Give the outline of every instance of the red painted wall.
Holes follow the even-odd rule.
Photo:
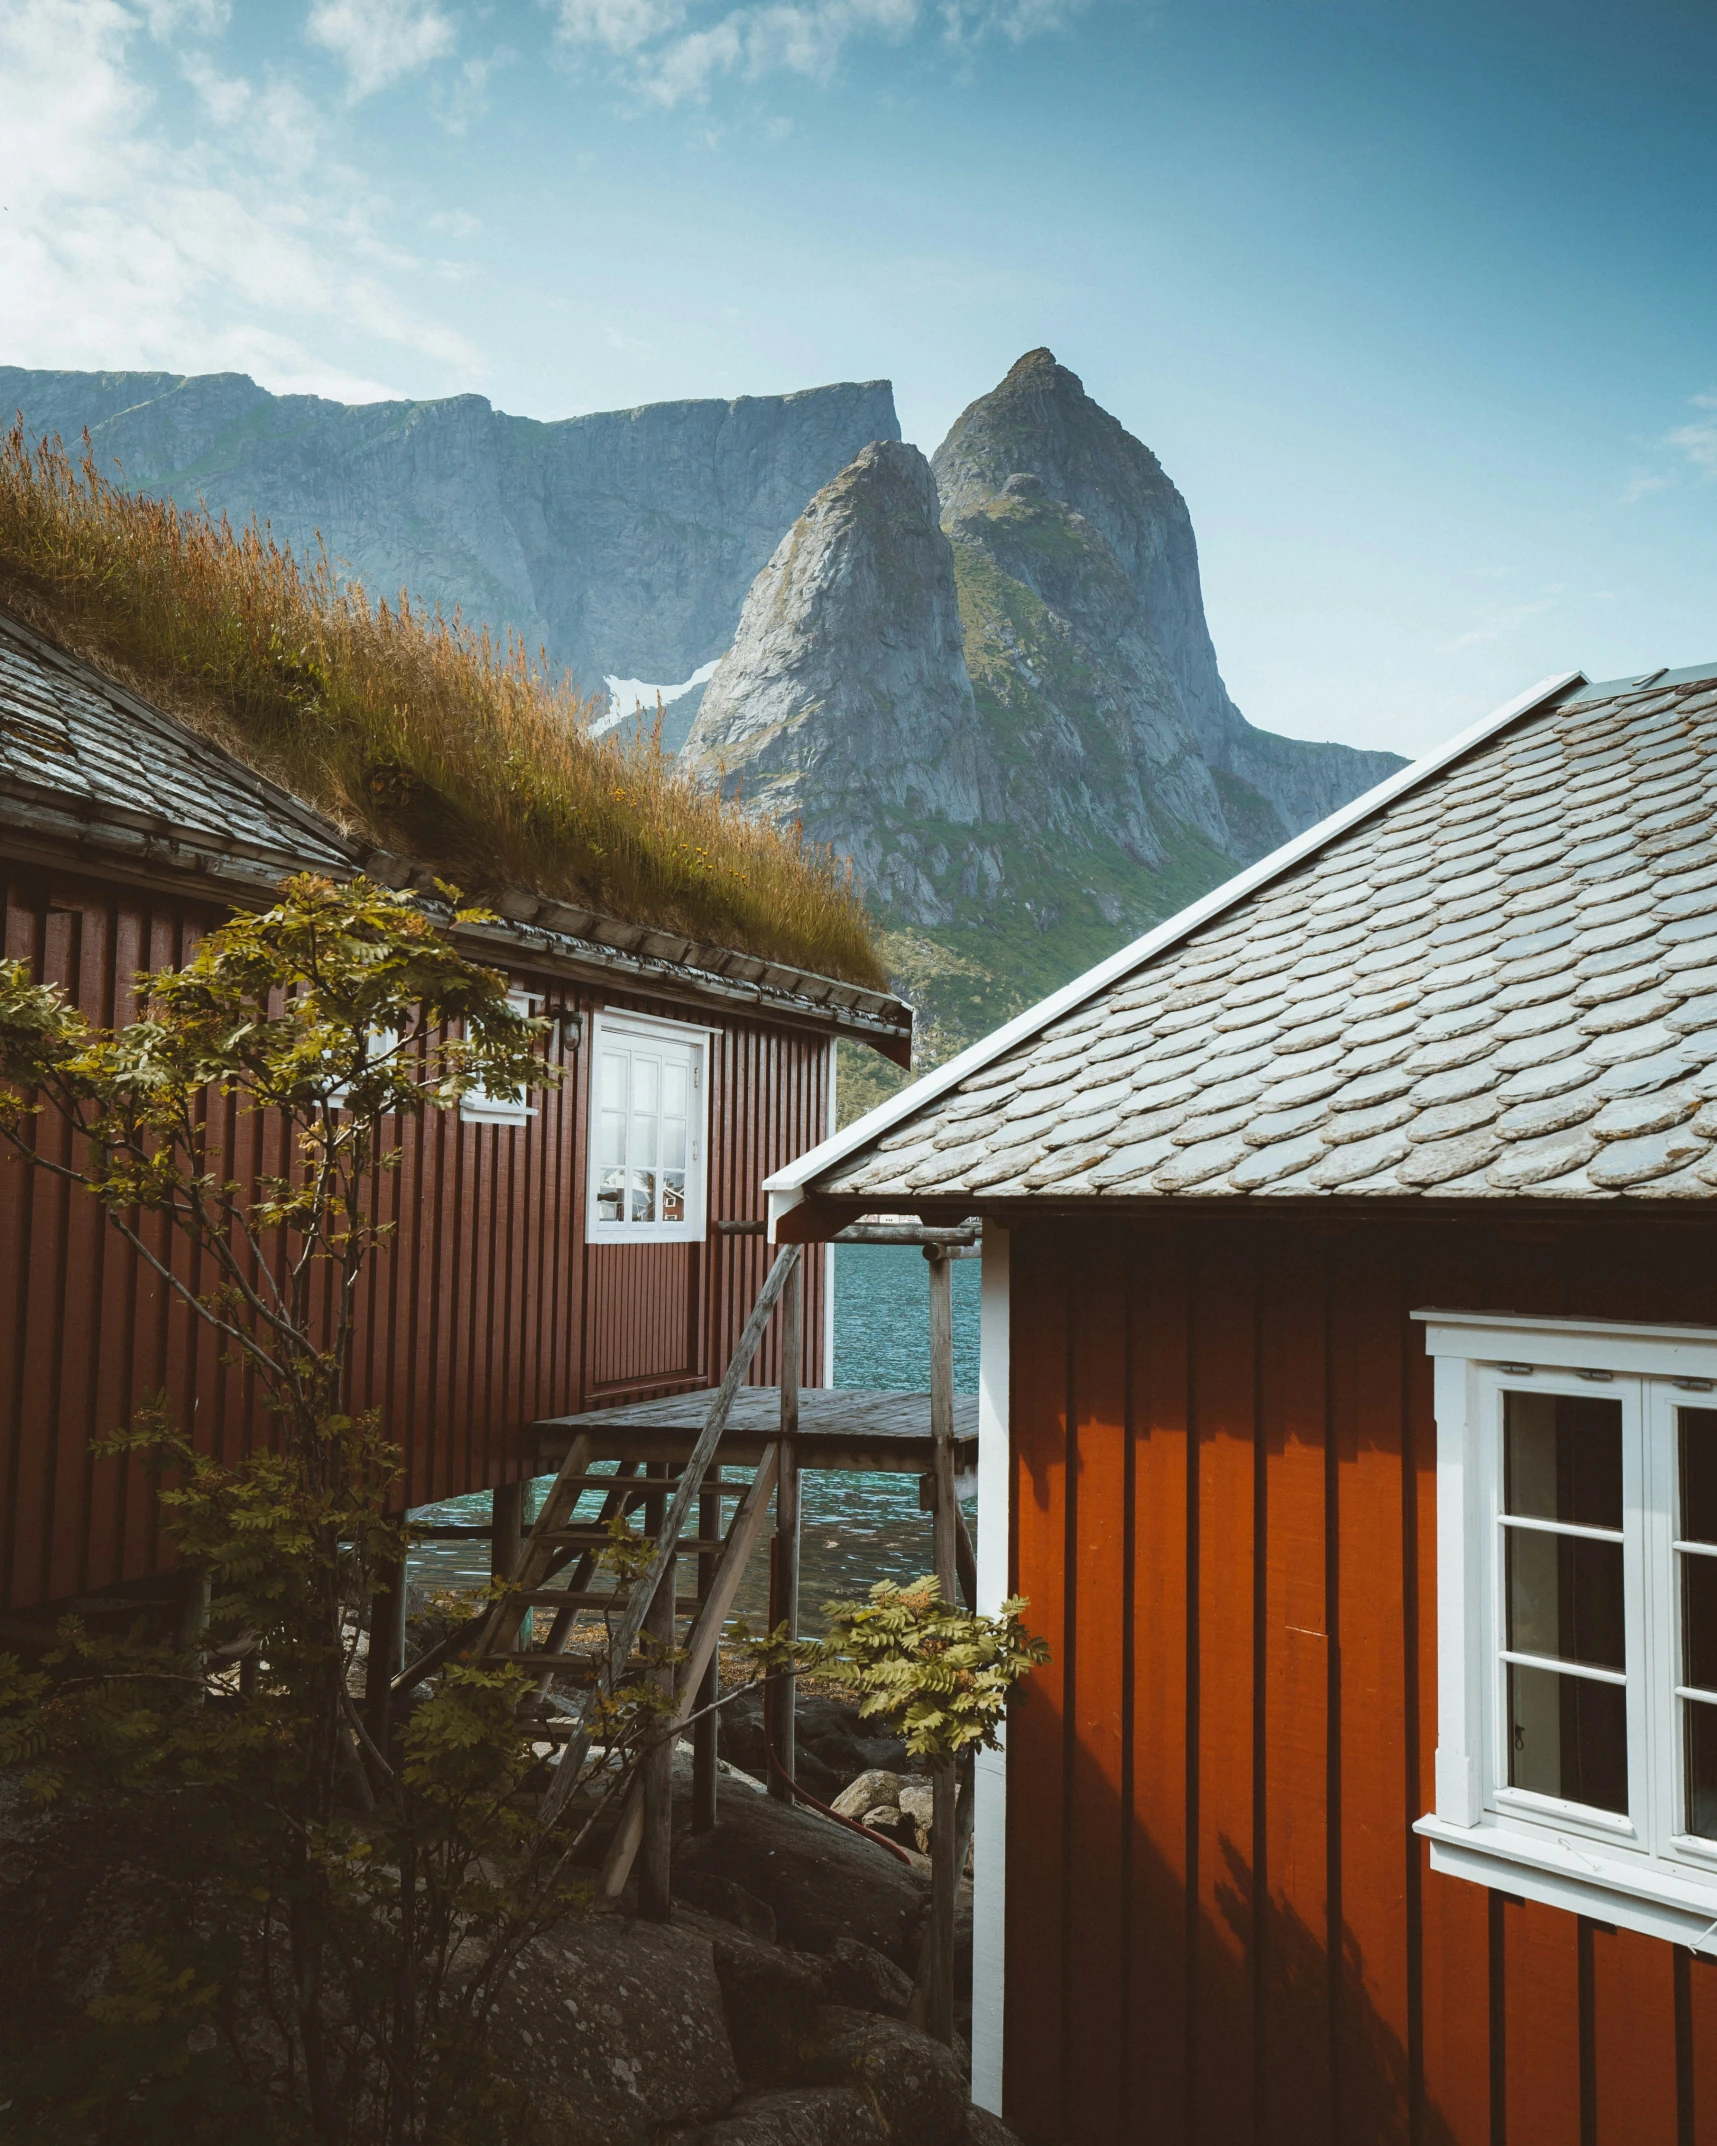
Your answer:
[[[1546,1223],[1206,1215],[1144,1223],[1016,1224],[1010,1270],[1015,1583],[1055,1660],[1029,1680],[1009,1727],[1006,2114],[1027,2139],[1077,2146],[1421,2143],[1442,2146],[1717,2146],[1717,1961],[1432,1873],[1410,1823],[1432,1805],[1436,1732],[1435,1433],[1430,1365],[1408,1311],[1424,1305],[1717,1324],[1717,1229],[1627,1210]]]
[[[563,1089],[531,1096],[540,1113],[521,1128],[470,1124],[435,1110],[401,1128],[405,1159],[384,1184],[399,1239],[370,1265],[358,1349],[357,1402],[381,1407],[389,1432],[406,1450],[411,1505],[517,1478],[530,1464],[525,1428],[534,1418],[707,1383],[719,1376],[765,1271],[762,1241],[711,1236],[703,1246],[585,1247],[583,1235],[587,1054],[573,1053]],[[141,1399],[164,1388],[193,1418],[200,1443],[235,1457],[264,1431],[246,1378],[222,1364],[215,1340],[114,1233],[89,1195],[22,1162],[0,1157],[0,1606],[56,1601],[154,1572],[164,1560],[147,1483],[137,1470],[91,1460],[90,1443],[126,1422]],[[824,1137],[829,1051],[822,1036],[534,975],[521,964],[515,979],[570,1008],[623,1007],[712,1025],[709,1217],[760,1216],[760,1178]],[[91,1019],[107,1024],[128,1014],[135,972],[177,962],[223,912],[214,906],[0,864],[5,954],[64,987]],[[277,1167],[280,1127],[216,1098],[233,1175]],[[805,1381],[821,1380],[822,1266],[807,1264]],[[780,1375],[771,1337],[751,1375],[764,1384]],[[60,1136],[43,1118],[44,1143]]]

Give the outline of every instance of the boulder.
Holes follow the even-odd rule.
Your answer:
[[[837,1939],[823,1960],[823,1984],[829,2002],[851,2008],[875,2012],[897,2019],[904,2017],[913,1992],[913,1981],[900,1966],[879,1951],[852,1938]]]
[[[532,1946],[497,2004],[490,2033],[494,2044],[513,2052],[532,2077],[532,2103],[565,2146],[645,2146],[666,2131],[705,2123],[730,2107],[741,2089],[711,1937],[700,1929],[597,1916],[567,1923]]]
[[[989,2111],[972,2104],[966,2110],[964,2131],[961,2135],[963,2146],[1020,2146],[1017,2137],[999,2118]]]
[[[866,1720],[853,1705],[823,1697],[801,1696],[796,1711],[796,1744],[812,1751],[846,1782],[865,1770],[884,1769],[904,1772],[909,1760],[903,1740],[878,1730],[876,1723]]]
[[[713,1934],[712,1949],[730,2047],[740,2074],[750,2086],[764,2086],[795,2082],[801,2077],[818,2036],[820,2012],[826,1995],[820,1961],[728,1928]]]
[[[934,1795],[932,1786],[928,1780],[913,1780],[902,1787],[898,1801],[902,1816],[911,1824],[915,1836],[914,1843],[922,1852],[928,1852],[933,1823]]]
[[[776,2091],[746,2097],[722,2120],[701,2130],[696,2137],[696,2146],[889,2146],[889,2136],[872,2102],[857,2089],[837,2087]]]
[[[911,1970],[916,1961],[913,1946],[927,1896],[927,1879],[879,1845],[815,1814],[748,1793],[723,1796],[719,1823],[709,1834],[680,1836],[675,1845],[676,1873],[708,1872],[726,1878],[771,1908],[782,1941],[815,1953],[826,1953],[839,1937],[856,1938]]]
[[[863,1820],[875,1807],[899,1806],[902,1781],[898,1774],[882,1769],[870,1769],[861,1774],[833,1799],[832,1808],[842,1816]]]
[[[773,1942],[777,1935],[776,1919],[769,1905],[730,1879],[712,1870],[675,1870],[671,1884],[674,1898],[762,1939]]]
[[[819,2015],[817,2044],[808,2063],[804,2083],[856,2087],[880,2112],[891,2146],[963,2146],[968,2102],[967,2082],[952,2050],[900,2022],[847,2007],[829,2006]]]
[[[903,1770],[907,1762],[906,1748],[899,1738],[876,1734],[855,1707],[828,1698],[800,1695],[795,1712],[796,1775],[802,1786],[825,1802],[832,1802],[847,1784],[871,1769]],[[719,1749],[723,1759],[760,1779],[768,1777],[768,1759],[762,1724],[762,1694],[755,1690],[725,1704],[720,1713]]]

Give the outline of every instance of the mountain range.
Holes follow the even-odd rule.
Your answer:
[[[931,460],[897,440],[874,443],[816,496],[750,589],[732,647],[710,679],[684,751],[705,773],[852,855],[887,930],[889,958],[929,1021],[933,1048],[991,1025],[1393,771],[1396,756],[1282,738],[1247,724],[1223,687],[1204,614],[1191,515],[1159,462],[1046,350],[1034,350],[961,416]]]
[[[790,817],[855,861],[931,1058],[985,1029],[1394,770],[1396,756],[1280,737],[1247,723],[1224,688],[1205,619],[1191,515],[1160,463],[1046,350],[1033,350],[964,412],[931,459],[902,441],[888,382],[844,383],[787,395],[660,404],[545,423],[498,413],[480,396],[360,405],[269,393],[244,376],[0,371],[0,396],[31,432],[78,440],[134,487],[270,527],[300,550],[319,543],[378,597],[406,590],[523,637],[590,689],[612,684],[607,721],[665,692],[664,742],[755,808]],[[855,1099],[868,1100],[879,1075],[865,1068]]]
[[[347,405],[311,395],[272,395],[245,376],[0,370],[0,410],[74,448],[87,428],[97,466],[137,489],[244,521],[267,521],[277,539],[305,553],[320,542],[378,598],[403,590],[518,634],[592,692],[610,676],[679,682],[725,652],[750,583],[813,493],[871,441],[900,435],[888,382],[841,384],[780,396],[677,402],[545,422],[503,414],[474,393],[430,401]]]

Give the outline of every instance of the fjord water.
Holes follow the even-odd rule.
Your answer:
[[[803,1479],[801,1590],[804,1624],[815,1627],[824,1601],[862,1593],[877,1579],[907,1581],[930,1569],[931,1521],[918,1508],[918,1479],[914,1474],[810,1472]],[[835,1247],[833,1383],[838,1387],[925,1391],[929,1382],[927,1265],[915,1247]],[[955,1385],[959,1392],[977,1389],[979,1262],[957,1261],[952,1269]],[[488,1577],[487,1545],[473,1542],[424,1544],[411,1557],[414,1587],[478,1586]],[[755,1627],[767,1617],[766,1542],[754,1558],[737,1605]],[[486,1492],[419,1510],[413,1518],[442,1524],[487,1518]]]

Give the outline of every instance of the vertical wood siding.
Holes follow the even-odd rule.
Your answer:
[[[1411,1822],[1431,1806],[1435,1729],[1435,1430],[1429,1361],[1408,1312],[1423,1305],[1717,1324],[1717,1231],[1636,1217],[1533,1224],[1228,1217],[1016,1226],[1012,1250],[1013,1581],[1055,1659],[1028,1682],[1009,1729],[1006,2115],[1033,2146],[1326,2146],[1717,2146],[1717,1961],[1431,1872]]]
[[[761,1179],[825,1136],[830,1052],[822,1036],[531,975],[522,965],[516,979],[569,1008],[619,1007],[711,1025],[709,1241],[701,1246],[586,1247],[583,1203],[589,1068],[573,1053],[560,1091],[532,1093],[535,1114],[521,1127],[469,1124],[441,1111],[399,1124],[400,1166],[384,1180],[383,1207],[399,1235],[366,1271],[355,1352],[357,1405],[377,1407],[406,1456],[405,1500],[413,1505],[515,1479],[531,1465],[526,1428],[534,1418],[707,1383],[720,1374],[767,1266],[760,1240],[718,1236],[715,1220],[762,1216]],[[0,1607],[56,1601],[157,1572],[166,1560],[146,1480],[136,1468],[92,1460],[90,1443],[127,1422],[143,1399],[165,1388],[207,1449],[237,1459],[266,1428],[252,1385],[77,1187],[0,1155]],[[4,951],[62,987],[95,1022],[128,1018],[135,972],[178,962],[223,913],[214,907],[0,863]],[[233,1175],[244,1181],[282,1166],[283,1128],[216,1097],[208,1105]],[[803,1379],[821,1378],[822,1263],[808,1265]],[[187,1251],[161,1232],[151,1242],[194,1281]],[[751,1373],[762,1384],[780,1376],[773,1338]],[[37,1120],[45,1147],[62,1138],[51,1119]]]

